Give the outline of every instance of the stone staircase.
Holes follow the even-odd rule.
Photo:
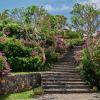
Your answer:
[[[65,56],[56,63],[55,62],[55,67],[51,69],[51,70],[47,72],[42,74],[42,86],[43,88],[45,93],[87,93],[92,92],[88,85],[81,79],[79,71],[75,68],[75,59],[74,54],[75,56],[75,50],[78,50],[74,48],[75,49],[68,50]]]

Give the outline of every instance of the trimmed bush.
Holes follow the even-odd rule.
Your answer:
[[[65,37],[69,39],[80,38],[81,36],[81,34],[77,32],[71,31],[65,33]]]
[[[38,56],[34,56],[36,57],[14,57],[8,58],[8,62],[10,63],[11,67],[12,70],[16,72],[19,71],[23,72],[24,71],[39,71],[43,68],[41,68],[41,64],[42,62],[40,57]]]
[[[31,56],[32,50],[32,48],[25,47],[21,42],[16,39],[10,38],[12,39],[4,40],[7,38],[3,39],[2,37],[2,42],[0,42],[0,51],[1,49],[3,53],[4,52],[7,58],[8,57],[27,57]]]

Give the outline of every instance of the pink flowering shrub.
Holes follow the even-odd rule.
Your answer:
[[[32,50],[32,56],[37,56],[38,54],[39,53],[34,50]]]
[[[8,63],[6,58],[2,52],[0,52],[0,77],[5,77],[7,74],[8,76],[8,74],[10,71],[10,65]]]
[[[56,46],[56,50],[59,52],[63,52],[64,51],[66,47],[65,43],[64,38],[60,36],[56,36],[55,39]]]

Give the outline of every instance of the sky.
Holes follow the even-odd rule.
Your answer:
[[[57,14],[66,16],[70,22],[71,13],[70,15],[70,13],[73,7],[73,6],[76,2],[84,4],[84,3],[88,3],[88,2],[92,3],[96,3],[96,7],[99,8],[100,8],[100,0],[0,0],[0,11],[3,11],[5,9],[10,9],[17,8],[26,7],[32,5],[42,6],[47,10],[48,10],[49,13],[56,15]]]

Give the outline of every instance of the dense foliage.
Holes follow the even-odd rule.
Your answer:
[[[82,58],[81,70],[81,74],[83,77],[91,87],[96,86],[99,88],[100,88],[100,47],[96,47],[98,48],[95,48],[95,55],[92,59],[92,61],[89,54],[89,53],[87,49],[84,50]]]
[[[16,72],[25,71],[37,71],[46,70],[52,67],[52,63],[56,61],[61,53],[66,49],[64,37],[62,37],[63,27],[65,24],[66,26],[66,17],[62,15],[51,15],[42,7],[32,6],[30,6],[26,8],[17,8],[10,10],[4,10],[4,11],[0,13],[0,51],[4,53],[5,54],[4,56],[9,64],[13,72],[14,71],[18,71]],[[61,36],[60,40],[59,37],[59,36]],[[0,70],[1,72],[2,70],[0,68]],[[59,51],[56,50],[59,49]],[[2,66],[0,66],[1,67],[2,69]],[[59,44],[58,42],[59,40]]]
[[[80,4],[75,4],[75,6],[73,8],[72,12],[71,12],[73,16],[72,15],[72,20],[73,26],[77,31],[82,33],[84,35],[85,33],[85,48],[84,52],[82,56],[81,68],[80,72],[81,70],[82,75],[87,82],[93,87],[94,86],[96,86],[100,88],[100,60],[100,39],[99,35],[100,35],[99,33],[97,37],[95,36],[94,35],[94,34],[99,27],[100,29],[100,10],[96,9],[93,5],[88,4],[84,5]]]
[[[93,38],[93,34],[99,26],[100,24],[100,18],[99,20],[100,11],[94,8],[93,6],[89,5],[75,4],[71,13],[72,15],[72,26],[75,31],[72,31],[72,28],[67,26],[67,19],[65,16],[61,15],[52,15],[47,12],[43,7],[31,6],[30,6],[26,8],[18,8],[10,10],[4,10],[4,11],[0,13],[0,76],[6,76],[10,71],[10,67],[13,72],[32,71],[38,71],[47,70],[52,67],[54,62],[58,60],[59,56],[65,52],[67,46],[69,47],[73,47],[77,45],[81,45],[84,43],[86,43],[84,52],[82,56],[82,58],[80,70],[82,75],[87,82],[92,86],[97,86],[100,88],[99,83],[100,85],[100,41],[99,37],[95,38],[94,36]],[[84,34],[86,34],[87,38],[83,39]]]

